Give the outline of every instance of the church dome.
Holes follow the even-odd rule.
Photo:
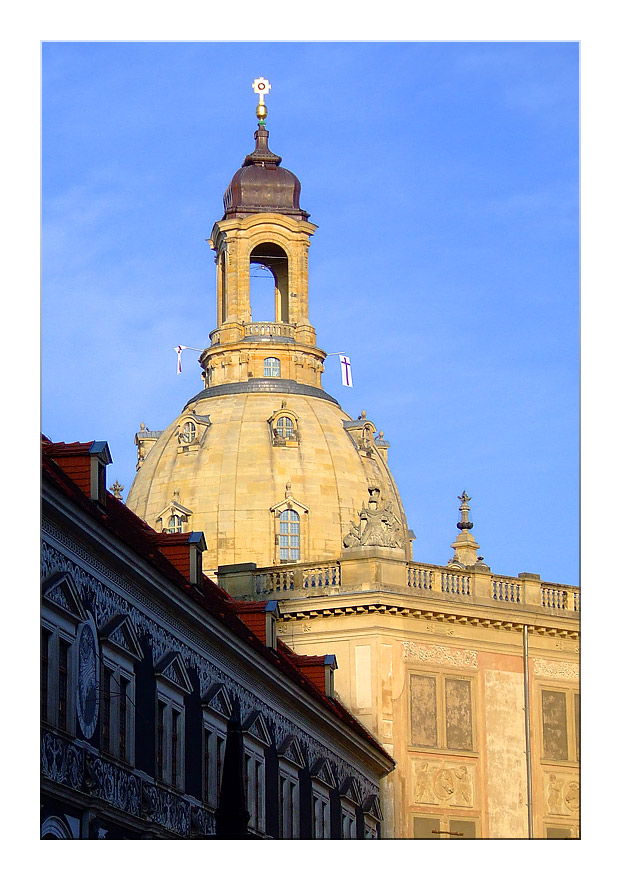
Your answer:
[[[220,565],[253,562],[262,568],[286,561],[313,563],[340,558],[353,526],[360,524],[360,512],[369,504],[372,491],[378,495],[382,508],[393,513],[393,546],[407,550],[407,528],[401,500],[380,447],[374,446],[375,426],[365,415],[353,421],[327,393],[300,385],[293,394],[278,390],[266,391],[252,381],[235,386],[219,386],[217,394],[198,394],[158,438],[138,472],[127,500],[128,506],[156,529],[166,529],[174,510],[185,516],[184,531],[203,530],[208,548],[204,555],[205,571],[213,571]],[[299,550],[282,559],[281,514],[295,521],[299,540]]]
[[[364,412],[353,420],[320,385],[326,353],[317,347],[316,332],[309,319],[308,250],[316,227],[299,207],[300,184],[296,176],[280,166],[281,158],[269,150],[268,134],[260,120],[255,149],[234,176],[224,198],[225,216],[215,223],[209,242],[216,253],[217,326],[210,334],[210,343],[200,355],[204,387],[163,432],[141,429],[134,440],[138,448],[137,473],[126,504],[157,531],[203,531],[208,549],[203,555],[205,571],[214,572],[219,566],[252,563],[262,567],[298,562],[312,567],[378,546],[405,560],[412,554],[403,506],[387,464],[388,444]],[[251,270],[257,264],[272,275],[274,318],[253,313]],[[264,120],[266,108],[260,103],[257,116]]]
[[[254,152],[245,157],[243,165],[234,175],[224,195],[224,219],[265,212],[273,212],[293,216],[301,220],[307,219],[310,214],[300,208],[299,202],[301,189],[300,181],[292,172],[281,166],[282,159],[268,148],[269,133],[261,124],[255,134],[256,145]]]

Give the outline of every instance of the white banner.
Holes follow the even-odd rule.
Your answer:
[[[182,372],[181,357],[181,352],[187,347],[182,345],[177,346],[173,349],[177,354],[177,374],[180,374]]]
[[[350,360],[347,356],[341,355],[340,358],[341,369],[342,379],[342,385],[349,387],[353,387],[353,383],[352,376]]]

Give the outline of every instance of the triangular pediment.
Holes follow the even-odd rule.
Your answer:
[[[69,572],[58,572],[46,578],[42,583],[42,599],[76,620],[82,620],[86,618],[86,613],[73,577]]]
[[[232,700],[225,686],[219,683],[214,683],[208,690],[202,698],[202,704],[204,708],[211,710],[225,719],[229,718],[232,712]]]
[[[370,815],[374,819],[378,821],[382,821],[383,817],[381,809],[380,802],[378,795],[373,794],[368,796],[364,802],[363,809],[364,814]]]
[[[168,652],[159,662],[154,669],[156,676],[164,679],[186,693],[191,693],[192,687],[185,665],[180,655],[176,652]]]
[[[340,788],[339,792],[342,798],[347,799],[358,807],[362,802],[362,795],[359,782],[355,778],[350,776],[345,779]]]
[[[290,509],[294,510],[299,514],[308,513],[309,508],[299,502],[292,496],[289,496],[269,509],[272,513],[279,514],[285,510]]]
[[[102,640],[108,642],[115,647],[136,660],[142,660],[144,656],[135,628],[129,616],[125,615],[116,615],[103,626],[100,635]]]
[[[268,746],[272,744],[272,740],[262,715],[258,710],[254,710],[244,722],[242,726],[244,733],[252,737],[262,744]]]
[[[325,758],[320,758],[315,763],[311,769],[310,773],[311,777],[323,783],[330,789],[336,788],[336,780],[329,761]]]
[[[277,749],[279,756],[291,762],[296,766],[301,768],[305,766],[305,760],[299,743],[296,737],[291,734],[286,737]]]

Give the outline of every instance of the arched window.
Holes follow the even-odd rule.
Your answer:
[[[263,242],[255,247],[250,255],[250,280],[251,320],[255,322],[270,321],[289,323],[289,274],[287,253],[280,246],[269,242]]]
[[[280,560],[285,561],[291,560],[296,561],[300,559],[300,518],[298,512],[288,509],[281,512],[279,519],[279,538]]]
[[[280,377],[280,359],[273,357],[269,357],[264,360],[264,377]]]
[[[170,533],[178,533],[182,532],[182,517],[178,515],[172,515],[169,519],[168,523],[167,532]]]
[[[191,443],[195,441],[196,435],[196,427],[194,423],[188,420],[183,426],[182,431],[180,435],[180,441],[187,443]]]
[[[284,439],[290,439],[294,434],[294,424],[291,418],[284,416],[277,419],[275,431],[278,436]]]

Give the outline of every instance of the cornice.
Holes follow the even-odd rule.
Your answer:
[[[497,614],[490,614],[487,609],[479,607],[475,610],[465,612],[461,609],[454,612],[444,609],[431,609],[413,608],[403,604],[373,601],[366,599],[362,601],[355,598],[347,602],[334,603],[327,607],[295,610],[286,602],[281,602],[281,621],[308,620],[341,616],[386,615],[393,617],[423,619],[471,626],[477,628],[494,629],[509,632],[522,633],[525,625],[530,627],[532,633],[557,638],[579,639],[579,628],[566,619],[559,620],[559,625],[554,625],[550,622],[537,621],[537,613],[524,611],[520,614],[516,610],[516,616],[523,619],[508,620]]]

